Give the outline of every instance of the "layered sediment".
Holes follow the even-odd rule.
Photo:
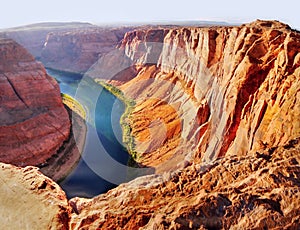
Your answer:
[[[126,34],[119,48],[118,55],[108,55],[99,61],[89,72],[90,77],[103,78],[118,86],[128,98],[136,100],[136,106],[128,120],[132,130],[131,135],[135,138],[136,148],[141,164],[156,167],[159,172],[181,167],[191,162],[210,162],[220,157],[231,154],[245,155],[249,151],[259,149],[263,146],[269,147],[285,145],[291,139],[299,137],[300,131],[299,108],[299,65],[300,37],[298,32],[292,30],[286,25],[279,22],[261,21],[236,27],[176,28],[141,30],[133,31]],[[117,63],[113,68],[104,70],[111,63]]]
[[[0,85],[1,88],[0,99],[0,162],[13,164],[18,166],[35,165],[43,164],[48,159],[57,152],[62,145],[64,141],[68,139],[70,132],[70,121],[67,112],[62,103],[59,87],[56,81],[47,74],[42,64],[38,62],[21,46],[12,40],[6,39],[0,41]]]

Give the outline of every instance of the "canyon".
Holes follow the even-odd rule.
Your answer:
[[[38,143],[52,143],[38,137],[50,138],[53,131],[46,132],[51,123],[61,135],[54,138],[55,144],[51,149],[56,150],[69,135],[70,125],[68,115],[62,105],[57,84],[46,75],[42,65],[12,40],[1,40],[1,54],[4,65],[0,67],[3,78],[1,128],[1,145],[8,143],[0,152],[17,151],[10,154],[2,154],[1,162],[17,165],[1,164],[2,193],[18,204],[21,195],[37,201],[35,205],[41,207],[54,196],[53,206],[42,209],[51,214],[40,217],[43,224],[52,224],[58,229],[264,229],[297,229],[300,225],[300,153],[300,33],[279,21],[258,21],[238,26],[156,26],[114,30],[98,36],[95,27],[88,31],[54,32],[46,36],[40,59],[46,66],[60,70],[83,73],[97,81],[104,81],[119,90],[124,97],[134,102],[123,121],[128,127],[130,136],[126,141],[129,152],[134,155],[140,169],[154,168],[155,174],[145,175],[91,199],[74,198],[67,201],[63,191],[50,179],[37,172],[37,168],[20,168],[20,156],[26,156],[22,161],[29,165],[37,165],[53,155],[53,151],[39,149],[33,156],[41,162],[35,162],[25,147],[27,138]],[[28,120],[39,121],[39,116],[48,116],[47,110],[56,118],[46,124],[38,122],[42,135],[32,136],[22,124]],[[37,84],[50,88],[34,92],[40,96],[26,95],[26,83],[32,85]],[[28,134],[23,142],[7,135],[10,129],[16,134],[20,125],[20,133]],[[36,106],[36,97],[44,97],[48,107]],[[28,218],[29,229],[38,229],[38,225]],[[19,212],[27,208],[30,202],[19,204]],[[53,85],[36,83],[31,79],[47,81]],[[33,189],[22,185],[28,183],[33,184],[40,183]],[[22,143],[21,148],[11,148],[15,143]],[[23,81],[19,90],[16,78]],[[12,179],[8,182],[6,176],[10,173]],[[16,191],[14,195],[10,194],[9,189]],[[0,205],[7,205],[4,198]],[[20,222],[16,221],[14,226],[19,226]],[[26,176],[29,170],[32,176]],[[38,78],[32,73],[39,73]],[[44,103],[40,98],[37,103]]]

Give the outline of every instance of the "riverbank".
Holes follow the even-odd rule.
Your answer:
[[[122,129],[122,138],[123,144],[125,144],[128,152],[132,159],[127,163],[131,166],[136,165],[132,163],[136,160],[137,160],[138,156],[137,152],[135,148],[135,142],[134,138],[131,134],[131,127],[129,122],[130,120],[130,116],[135,106],[135,101],[129,98],[125,97],[124,93],[118,88],[115,86],[104,81],[100,79],[95,79],[94,81],[115,96],[121,101],[123,102],[125,106],[125,110],[120,119],[120,125]]]
[[[61,93],[63,103],[69,108],[77,114],[83,119],[85,120],[86,118],[86,111],[82,105],[76,100],[74,98],[67,94]]]
[[[57,153],[47,160],[47,162],[40,167],[40,171],[44,174],[52,179],[57,182],[61,181],[76,167],[81,157],[82,152],[84,147],[86,137],[87,129],[85,121],[85,115],[86,113],[82,105],[74,99],[68,95],[64,94],[62,98],[69,115],[72,124],[71,125],[70,135],[68,139],[63,144],[60,148]],[[74,134],[76,131],[76,135]],[[80,113],[79,115],[78,110]]]

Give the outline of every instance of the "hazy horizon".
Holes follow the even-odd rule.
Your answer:
[[[12,0],[2,4],[2,11],[0,17],[0,29],[23,26],[31,24],[47,22],[84,22],[98,25],[115,24],[123,24],[146,23],[164,22],[211,21],[226,22],[232,24],[252,22],[257,19],[268,20],[277,20],[287,24],[296,29],[300,27],[300,14],[298,14],[296,6],[288,1],[284,4],[280,4],[275,1],[270,2],[255,0],[248,2],[243,2],[234,0],[224,1],[213,1],[203,2],[195,0],[187,0],[179,4],[173,1],[167,0],[164,1],[154,0],[141,4],[141,1],[135,0],[121,1],[111,0],[107,2],[102,2],[94,0],[86,0],[82,2],[77,2],[68,0],[62,1],[54,0],[47,3],[35,0],[21,1]]]

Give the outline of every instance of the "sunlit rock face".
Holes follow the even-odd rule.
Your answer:
[[[300,130],[299,66],[300,36],[298,32],[292,30],[286,25],[279,22],[257,21],[253,23],[235,27],[174,28],[137,30],[127,33],[119,46],[119,50],[101,59],[89,70],[89,75],[96,78],[103,78],[118,86],[128,97],[138,102],[130,117],[129,121],[141,164],[156,167],[158,171],[167,171],[171,168],[177,168],[177,163],[198,161],[209,162],[221,156],[236,154],[242,156],[249,151],[259,149],[263,147],[282,146],[290,140],[299,136]],[[161,120],[160,128],[160,132],[155,131],[154,121]],[[110,67],[111,63],[116,63],[113,68],[104,69]]]
[[[300,34],[280,22],[257,21],[237,27],[186,28],[134,31],[126,34],[117,52],[102,59],[88,72],[90,76],[105,79],[120,88],[126,96],[133,99],[137,102],[127,120],[131,127],[131,133],[135,140],[135,149],[139,155],[138,160],[141,165],[155,167],[157,175],[142,177],[91,200],[76,198],[69,201],[76,212],[72,215],[71,228],[84,228],[88,226],[92,228],[165,229],[242,229],[287,228],[296,229],[299,225],[300,157],[299,140],[299,68]],[[110,63],[120,63],[109,70],[102,69]]]
[[[59,87],[56,81],[47,75],[45,69],[42,64],[38,62],[22,47],[14,41],[7,39],[2,39],[0,42],[0,125],[0,161],[21,166],[30,165],[38,165],[43,163],[55,153],[69,136],[70,128],[70,121],[67,112],[62,103]]]

